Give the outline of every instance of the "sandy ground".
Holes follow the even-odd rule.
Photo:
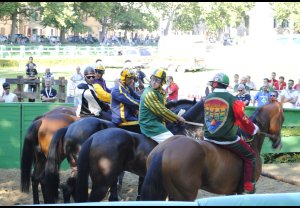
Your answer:
[[[0,205],[4,206],[19,205],[29,205],[33,203],[31,190],[29,194],[23,193],[20,190],[20,171],[17,169],[0,169]],[[283,193],[300,192],[300,186],[292,185],[291,184],[268,178],[268,177],[261,176],[257,184],[257,194],[264,193]],[[121,193],[121,201],[134,201],[136,197],[137,191],[138,178],[136,175],[126,172],[123,182],[123,187]],[[269,166],[267,170],[272,171],[276,171],[280,173],[289,172],[287,168],[294,166],[294,165],[288,166],[290,167],[284,166],[276,166],[276,168]],[[209,197],[220,196],[213,194],[200,190],[197,198],[205,198]],[[66,176],[71,172],[67,171],[61,171],[61,181],[63,182],[66,178]],[[292,170],[299,173],[300,167],[299,165],[297,171],[294,167]],[[40,200],[43,204],[43,199],[40,194]],[[60,195],[59,203],[63,202]],[[107,201],[107,197],[106,199],[103,201]]]

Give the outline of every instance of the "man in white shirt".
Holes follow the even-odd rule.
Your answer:
[[[298,93],[297,91],[293,89],[294,81],[295,80],[290,79],[288,82],[288,84],[287,89],[283,90],[282,91],[280,95],[280,101],[283,105],[284,108],[294,108],[296,103],[298,99]]]
[[[3,88],[3,93],[1,97],[0,95],[0,102],[10,103],[11,102],[18,102],[18,98],[17,98],[16,94],[10,92],[10,84],[6,82],[2,84]]]

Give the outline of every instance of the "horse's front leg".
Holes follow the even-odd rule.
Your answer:
[[[136,200],[136,201],[140,201],[141,195],[141,191],[144,180],[144,177],[139,177],[138,186],[138,194]]]

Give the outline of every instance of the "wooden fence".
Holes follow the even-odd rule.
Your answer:
[[[39,77],[35,80],[29,80],[25,78],[22,76],[17,76],[17,78],[8,78],[7,77],[6,82],[17,85],[17,86],[14,92],[17,96],[19,102],[24,102],[26,98],[36,99],[40,99],[40,92],[43,87],[44,89],[44,79]],[[60,78],[55,80],[51,83],[55,86],[58,86],[57,93],[58,102],[63,102],[63,104],[66,100],[66,94],[67,80],[63,77],[58,77]],[[34,84],[38,87],[37,88],[36,92],[26,92],[25,93],[24,88],[26,84]]]

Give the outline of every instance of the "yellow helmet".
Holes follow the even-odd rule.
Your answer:
[[[128,78],[132,77],[135,78],[135,73],[132,69],[126,68],[124,68],[121,73],[121,81],[124,82],[125,82],[126,77],[130,77]]]
[[[95,68],[95,72],[100,74],[104,74],[105,72],[105,67],[103,65],[99,63],[100,64],[96,64]]]
[[[166,82],[166,72],[162,69],[161,68],[156,70],[155,70],[151,76],[154,76],[158,78],[162,79],[162,84],[165,84]]]

